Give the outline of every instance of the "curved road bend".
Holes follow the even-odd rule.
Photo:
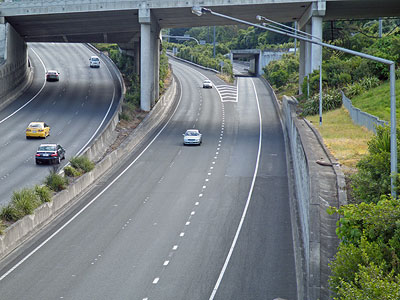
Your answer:
[[[107,123],[118,105],[118,101],[121,94],[120,85],[116,76],[110,66],[106,67],[105,63],[98,69],[90,69],[88,58],[94,53],[82,44],[44,44],[34,43],[29,45],[29,55],[34,71],[34,77],[32,85],[23,95],[0,112],[0,159],[1,163],[0,174],[0,204],[4,205],[9,202],[13,191],[39,184],[49,172],[50,167],[46,165],[35,165],[34,155],[38,146],[42,143],[59,143],[66,148],[67,160],[75,155],[96,136]],[[25,139],[25,130],[30,121],[43,121],[49,124],[51,128],[51,136],[45,139]],[[45,82],[45,70],[54,69],[61,73],[59,82]]]
[[[66,225],[32,252],[47,237],[42,237],[17,257],[1,269],[0,293],[3,299],[240,299],[272,299],[277,298],[296,299],[296,285],[289,208],[284,144],[280,125],[270,96],[259,79],[239,78],[239,102],[222,102],[215,89],[202,89],[203,75],[182,63],[171,61],[181,89],[180,103],[172,118],[141,154],[135,151],[122,167],[85,197],[82,202],[90,204],[83,209]],[[200,129],[204,138],[202,146],[182,146],[182,132],[193,127]],[[215,75],[203,72],[213,80]],[[246,217],[240,221],[247,206]],[[260,110],[259,114],[256,94],[258,95]],[[241,223],[241,233],[236,234]],[[257,176],[253,178],[258,165]],[[229,263],[225,264],[229,255]]]

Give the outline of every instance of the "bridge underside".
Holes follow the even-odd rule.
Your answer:
[[[84,11],[78,9],[74,6],[54,7],[51,13],[43,13],[49,10],[32,7],[18,9],[4,8],[0,12],[22,37],[27,42],[98,42],[129,43],[133,38],[137,38],[140,33],[140,24],[138,19],[139,7],[126,8],[100,9]],[[290,22],[299,20],[306,15],[310,7],[310,1],[297,1],[278,3],[278,1],[272,1],[265,4],[213,6],[208,6],[214,11],[254,23],[256,15],[261,15],[279,22]],[[350,0],[348,1],[327,1],[324,20],[385,17],[400,16],[400,6],[397,0],[372,1],[368,0]],[[185,1],[186,7],[174,8],[150,8],[155,20],[160,28],[173,28],[236,24],[228,20],[209,15],[197,17],[191,13],[191,1]]]

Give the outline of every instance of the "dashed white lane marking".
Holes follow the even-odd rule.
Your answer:
[[[90,206],[101,196],[120,178],[136,163],[164,130],[170,122],[174,116],[181,102],[182,96],[179,97],[178,103],[170,117],[164,125],[158,132],[155,136],[148,144],[140,154],[114,179],[99,193],[91,200],[80,210],[74,215],[63,225],[39,245],[25,256],[5,273],[0,277],[0,282],[10,274],[40,249],[62,231],[66,227],[72,222]],[[102,121],[100,125],[96,131],[85,146],[76,154],[78,156],[83,149],[85,149],[87,145],[94,137],[104,122],[108,114],[111,109],[114,99],[115,95],[115,88],[114,86],[113,99],[111,102],[107,112]],[[16,111],[5,119],[3,119],[0,123],[4,121],[10,117],[24,107],[23,106]],[[180,88],[182,88],[180,81]],[[177,153],[180,154],[181,150]],[[25,105],[26,106],[29,101]]]
[[[206,178],[205,181],[208,182],[209,180],[210,179]]]
[[[195,206],[198,206],[199,204],[199,202],[197,202],[196,201]]]
[[[195,215],[195,211],[192,211],[191,214],[192,216]]]
[[[206,186],[205,185],[201,188],[206,189]]]
[[[182,231],[179,236],[182,237],[185,235],[184,231],[183,233]]]
[[[163,266],[167,266],[169,264],[169,260],[165,260],[167,261],[164,261]]]
[[[188,221],[185,223],[185,227],[186,226],[190,225],[190,221]]]
[[[157,277],[153,280],[153,284],[157,284],[158,283],[160,278],[158,277]]]
[[[208,173],[208,176],[212,175],[212,173]]]
[[[203,194],[201,193],[200,192],[199,197],[203,197]]]
[[[172,249],[175,250],[179,249],[178,248],[178,245],[174,245]]]
[[[42,85],[39,91],[28,101],[27,102],[12,113],[0,121],[0,125],[2,123],[14,115],[25,107],[30,103],[41,93],[44,88],[46,84],[46,80],[45,77]],[[43,67],[44,70],[46,70],[46,67],[44,63],[38,54],[32,49],[31,49],[32,51],[38,58]]]
[[[258,111],[259,121],[259,135],[258,150],[255,168],[252,181],[246,203],[236,232],[231,246],[219,276],[211,294],[208,300],[213,300],[215,296],[222,281],[222,279],[227,268],[234,249],[236,244],[244,222],[250,202],[252,195],[258,171],[262,147],[262,119],[259,101],[257,93],[254,82],[251,78],[251,80],[256,99]]]

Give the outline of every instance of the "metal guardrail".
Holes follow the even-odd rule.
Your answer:
[[[366,127],[369,130],[375,133],[376,133],[376,127],[379,126],[384,126],[389,124],[389,122],[381,120],[377,117],[362,111],[359,109],[353,106],[351,101],[341,90],[342,96],[342,100],[344,107],[348,110],[351,117],[351,118],[355,124]]]

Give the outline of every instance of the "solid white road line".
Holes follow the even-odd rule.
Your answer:
[[[45,78],[41,88],[40,89],[31,99],[15,111],[5,118],[1,120],[0,119],[0,124],[2,123],[14,115],[25,107],[35,99],[41,92],[45,86],[46,84],[46,80]],[[37,56],[44,69],[45,71],[46,69],[46,67],[44,63],[37,53],[32,49],[31,49],[33,53]]]
[[[239,236],[244,220],[246,216],[249,205],[252,195],[258,171],[259,164],[261,152],[262,138],[262,118],[261,114],[259,101],[253,79],[251,80],[255,94],[257,104],[259,119],[259,141],[257,159],[252,181],[250,189],[244,210],[235,235],[231,246],[217,281],[209,298],[209,300],[213,300],[215,296],[222,281],[222,279],[229,263],[231,257]]]
[[[136,159],[129,164],[123,171],[96,196],[80,210],[73,216],[63,225],[39,245],[24,257],[17,263],[5,273],[0,277],[0,282],[5,278],[28,259],[35,253],[52,239],[58,234],[73,221],[91,205],[103,194],[121,177],[135,164],[153,143],[164,130],[170,122],[176,112],[178,108],[182,98],[182,93],[178,101],[178,104],[170,117],[166,123],[144,149],[136,158]],[[180,90],[182,90],[181,84],[179,81],[180,86]]]

